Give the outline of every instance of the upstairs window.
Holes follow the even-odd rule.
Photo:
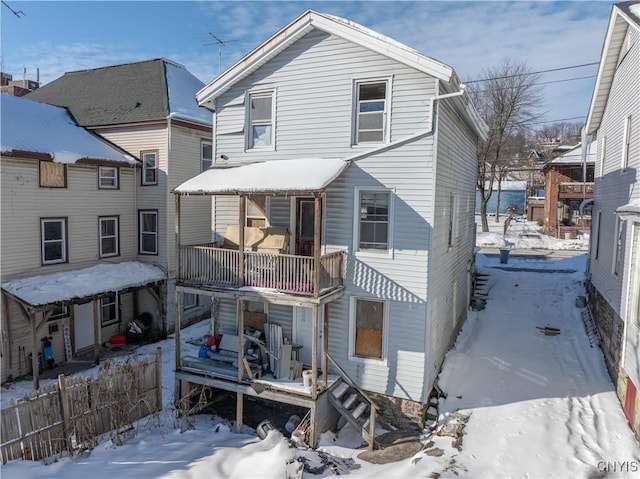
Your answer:
[[[604,177],[605,175],[604,171],[605,165],[606,149],[607,137],[606,135],[602,138],[601,142],[600,155],[599,161],[600,177]]]
[[[625,118],[624,125],[623,140],[622,151],[621,168],[622,172],[626,172],[628,168],[629,162],[630,145],[631,135],[632,119],[631,114]]]
[[[99,219],[99,225],[100,257],[118,256],[119,252],[119,217],[103,217]]]
[[[158,164],[158,151],[141,151],[142,165],[142,185],[156,185],[158,180],[157,176]]]
[[[50,264],[63,263],[67,261],[66,230],[66,219],[62,218],[57,218],[53,219],[41,219],[41,258],[43,264]]]
[[[379,143],[387,141],[387,136],[388,130],[387,126],[388,112],[388,88],[389,82],[385,80],[379,81],[355,82],[355,107],[354,144],[369,143]]]
[[[66,165],[62,163],[57,163],[50,161],[41,161],[39,163],[39,187],[60,188],[67,188],[67,172]]]
[[[158,225],[157,223],[158,215],[157,211],[139,211],[139,250],[140,254],[158,254]]]
[[[213,163],[212,142],[203,140],[201,143],[201,171],[205,171],[211,167]]]
[[[247,149],[273,149],[274,143],[274,91],[268,91],[266,92],[260,92],[250,93],[248,99],[248,109],[247,114],[248,122]]]
[[[108,167],[100,166],[98,169],[98,185],[99,189],[117,189],[119,185],[118,184],[118,168],[114,167]]]
[[[390,249],[390,192],[385,190],[377,191],[370,191],[360,190],[357,195],[358,199],[358,210],[357,214],[358,222],[358,230],[356,250],[361,251],[365,250],[382,251],[386,251]]]

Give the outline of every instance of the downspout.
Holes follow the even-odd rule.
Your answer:
[[[440,95],[437,94],[430,98],[431,124],[430,132],[433,134],[433,156],[434,160],[437,158],[437,126],[438,114],[436,101],[451,98],[462,96],[466,93],[466,88],[462,83],[459,91]],[[424,375],[428,382],[431,373],[429,369],[430,365],[429,356],[430,358],[430,320],[432,311],[431,306],[432,306],[431,295],[432,285],[431,274],[428,274],[427,283],[427,318],[425,332],[425,339],[424,343],[426,347],[425,362],[425,369],[427,374]],[[427,272],[431,271],[433,238],[433,230],[429,239],[428,267]],[[437,160],[433,164],[433,178],[436,179],[436,174]],[[423,402],[426,402],[430,391],[424,390]],[[434,183],[433,194],[431,201],[435,206],[435,193],[436,189]],[[434,380],[432,386],[434,385],[436,376],[434,376]],[[439,91],[439,82],[436,85]],[[435,219],[435,210],[432,215]],[[426,387],[430,386],[427,381]]]

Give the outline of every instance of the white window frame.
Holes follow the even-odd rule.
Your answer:
[[[67,222],[66,218],[41,218],[41,261],[43,265],[56,264],[67,262]],[[59,223],[61,230],[61,239],[49,240],[45,239],[45,224],[49,223]],[[57,258],[52,260],[46,260],[46,250],[45,246],[50,243],[61,243],[61,258]]]
[[[448,230],[448,249],[451,250],[454,246],[456,234],[456,218],[457,200],[455,194],[450,194],[449,205]]]
[[[354,211],[353,234],[354,241],[353,248],[356,256],[368,256],[377,257],[384,256],[393,257],[393,231],[394,191],[388,188],[370,187],[354,187]],[[361,249],[360,246],[360,198],[362,193],[384,193],[388,194],[387,243],[387,249]]]
[[[138,237],[139,249],[139,254],[156,255],[158,254],[159,245],[158,244],[158,220],[159,218],[157,210],[139,210],[138,214],[139,232]],[[145,223],[143,217],[146,215],[155,215],[155,231],[144,231],[143,227]],[[154,237],[155,251],[148,251],[144,249],[144,240],[143,242],[144,235],[153,235]]]
[[[621,173],[626,173],[628,169],[629,163],[630,146],[631,138],[632,117],[633,116],[629,115],[625,117],[624,124],[623,140],[622,145],[621,168]]]
[[[119,321],[119,310],[118,293],[113,293],[108,296],[100,298],[100,321],[101,327],[104,327],[115,324]],[[115,317],[105,321],[105,308],[114,308],[115,313]]]
[[[119,256],[119,216],[109,216],[107,217],[99,217],[98,225],[99,241],[99,253],[100,257],[108,257]],[[103,251],[103,239],[110,239],[113,238],[115,245],[115,251],[107,253]],[[114,222],[114,227],[115,233],[108,235],[103,235],[103,230],[102,228],[103,222]]]
[[[624,238],[625,226],[626,222],[617,215],[615,218],[615,223],[613,249],[612,274],[615,276],[619,276],[622,272],[622,258]]]
[[[142,167],[142,171],[141,180],[143,186],[154,185],[158,185],[158,151],[154,150],[149,150],[147,151],[142,151],[141,153]],[[151,171],[153,172],[153,179],[147,180],[147,172]],[[147,162],[147,159],[150,159],[153,158],[153,164]]]
[[[182,295],[182,310],[186,310],[194,308],[198,306],[198,295],[194,293],[183,292]],[[188,301],[187,298],[191,298]]]
[[[250,204],[255,205],[255,201],[254,201],[249,197],[246,198],[245,219],[245,226],[248,226],[249,220],[255,219],[260,220],[264,220],[265,227],[269,227],[269,220],[268,222],[269,215],[270,201],[270,197],[265,195],[256,195],[264,198],[264,215],[254,215],[250,214]]]
[[[605,165],[606,148],[607,144],[607,135],[603,136],[601,141],[600,156],[599,160],[600,176],[602,179],[605,175],[604,171]]]
[[[349,347],[348,354],[349,360],[363,363],[367,363],[381,365],[386,365],[388,360],[389,305],[389,301],[382,299],[373,297],[351,296],[349,308]],[[357,301],[374,301],[383,303],[383,313],[382,350],[382,359],[359,356],[355,355],[356,324]]]
[[[49,321],[53,321],[64,318],[70,317],[68,306],[64,305],[54,305],[54,308],[52,313],[48,320]]]
[[[381,78],[353,79],[352,96],[353,100],[352,117],[352,146],[378,144],[382,144],[389,143],[390,139],[391,100],[392,84],[392,77],[379,77]],[[360,105],[360,86],[367,84],[376,84],[379,83],[386,83],[383,116],[383,139],[380,141],[359,141]]]
[[[593,252],[595,260],[599,260],[600,246],[601,225],[602,217],[602,211],[598,210],[596,213],[595,234],[595,240],[593,244]]]
[[[201,167],[201,172],[206,170],[210,168],[213,164],[213,145],[212,141],[206,140],[201,140],[200,154],[201,160],[200,169]],[[205,147],[209,146],[211,154],[210,158],[205,158]],[[208,166],[204,166],[208,164]]]
[[[117,167],[103,166],[98,166],[98,189],[119,189],[119,170]],[[107,174],[107,172],[111,173],[113,174]]]
[[[276,89],[260,89],[246,92],[246,105],[245,116],[246,120],[245,151],[275,151],[276,125]],[[271,116],[269,120],[254,120],[252,116],[252,100],[258,98],[271,98]],[[258,126],[271,126],[271,133],[268,145],[255,145],[253,134],[253,125]]]

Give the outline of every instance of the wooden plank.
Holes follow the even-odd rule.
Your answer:
[[[292,344],[282,344],[280,347],[280,358],[278,362],[279,366],[278,371],[278,378],[288,378],[291,365]]]

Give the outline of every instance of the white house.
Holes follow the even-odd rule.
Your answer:
[[[140,261],[137,256],[135,198],[140,169],[139,160],[76,124],[66,109],[3,94],[0,98],[2,107],[0,171],[1,185],[1,240],[2,334],[0,343],[2,382],[33,373],[34,385],[38,385],[38,355],[42,353],[42,338],[49,337],[52,344],[54,364],[74,359],[86,351],[97,360],[99,345],[123,330],[139,311],[138,297],[144,291],[163,303],[166,278],[165,269]]]
[[[377,414],[389,422],[410,418],[420,425],[440,366],[467,313],[473,267],[476,146],[487,130],[451,67],[353,22],[311,10],[305,12],[199,91],[197,101],[214,112],[214,168],[176,187],[178,228],[193,216],[189,205],[196,195],[215,196],[214,228],[218,242],[213,245],[193,245],[179,239],[177,289],[212,296],[216,332],[233,337],[241,356],[251,357],[243,347],[243,336],[264,333],[271,353],[289,362],[287,342],[293,345],[294,354],[289,375],[265,366],[252,381],[239,359],[230,372],[210,358],[196,358],[178,333],[177,386],[183,395],[198,384],[238,392],[238,418],[241,425],[243,394],[308,407],[311,417],[311,442],[330,423],[332,405],[351,423],[363,428],[363,434],[372,447],[371,431]],[[350,410],[342,401],[348,395],[358,395],[362,409]],[[299,362],[311,372],[308,385],[294,369]]]
[[[593,95],[586,124],[587,134],[597,136],[597,155],[595,163],[595,189],[592,213],[593,218],[588,270],[589,306],[598,327],[606,363],[612,377],[617,384],[617,391],[630,424],[640,438],[640,396],[637,392],[640,385],[640,2],[632,1],[613,5]]]

